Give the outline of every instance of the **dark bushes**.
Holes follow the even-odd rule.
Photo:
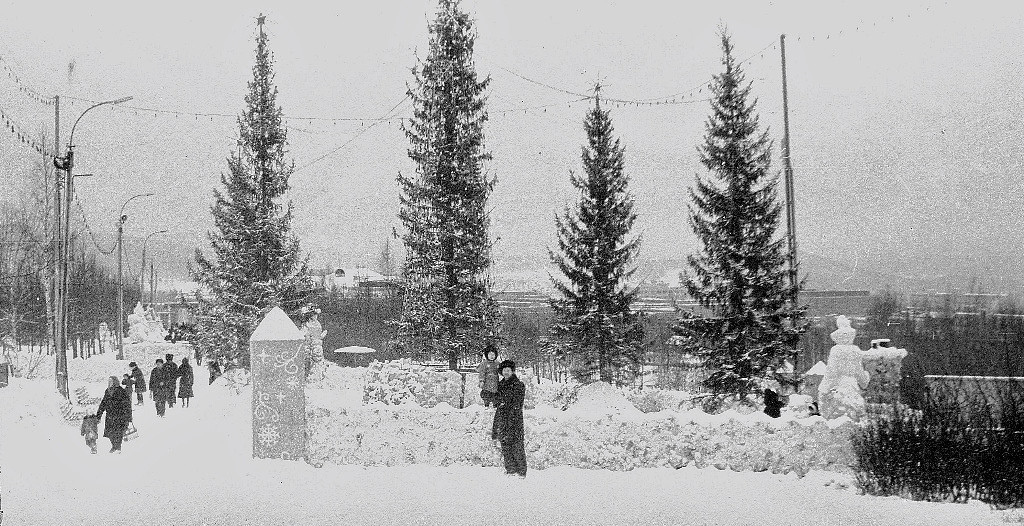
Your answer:
[[[858,484],[864,492],[877,495],[894,495],[921,500],[964,502],[970,499],[978,499],[1000,508],[1024,506],[1024,403],[1024,382],[988,382],[988,389],[973,388],[968,384],[977,380],[948,381],[937,387],[934,383],[923,411],[895,407],[887,414],[870,415],[868,422],[852,437],[856,461],[854,468]]]

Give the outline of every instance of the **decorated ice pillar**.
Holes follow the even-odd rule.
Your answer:
[[[304,384],[305,375],[304,344],[304,335],[280,308],[274,307],[257,327],[250,338],[252,396],[253,458],[301,459],[305,457],[306,432]]]

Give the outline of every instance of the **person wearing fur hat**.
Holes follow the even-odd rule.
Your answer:
[[[483,358],[477,367],[477,371],[479,379],[478,384],[481,390],[480,395],[485,407],[496,406],[496,396],[499,374],[497,359],[497,351],[495,347],[492,343],[488,343],[485,348],[484,354]]]
[[[147,388],[144,374],[135,361],[129,363],[131,377],[132,377],[137,400],[136,405],[142,405],[144,402],[143,394],[147,389]]]
[[[525,454],[524,435],[523,406],[525,395],[525,385],[515,374],[515,363],[510,360],[504,360],[499,366],[502,378],[498,381],[497,392],[497,407],[493,429],[494,438],[500,440],[506,473],[510,475],[526,476],[527,467]]]
[[[167,394],[166,399],[168,408],[173,408],[175,405],[177,380],[180,375],[177,364],[173,362],[174,355],[169,353],[165,355],[166,360],[164,366]]]
[[[167,386],[166,372],[164,368],[164,363],[162,359],[157,359],[155,367],[152,369],[150,377],[150,390],[152,398],[155,404],[157,415],[161,417],[165,415],[166,406]]]
[[[111,453],[120,453],[123,438],[128,426],[132,421],[132,407],[131,398],[121,386],[116,376],[110,376],[106,391],[95,416],[98,420],[106,413],[103,436],[109,439],[111,444]]]

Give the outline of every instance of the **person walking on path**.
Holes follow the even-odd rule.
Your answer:
[[[123,374],[122,378],[120,383],[130,399],[132,398],[134,379],[128,374]]]
[[[161,417],[165,416],[166,392],[166,372],[164,368],[164,363],[162,359],[156,359],[156,365],[150,374],[150,389],[152,398],[155,404],[157,415]]]
[[[210,360],[209,369],[210,373],[209,384],[211,384],[222,374],[220,365],[218,360]]]
[[[106,419],[104,423],[104,436],[110,440],[111,446],[110,453],[120,453],[123,439],[128,426],[132,421],[132,406],[131,399],[125,390],[120,387],[117,377],[111,376],[103,398],[96,414],[97,418],[101,418],[106,412]]]
[[[177,379],[179,375],[178,370],[178,366],[173,362],[174,355],[169,353],[165,355],[166,359],[164,366],[168,392],[166,398],[167,403],[169,407],[173,408],[175,404]]]
[[[188,407],[189,403],[189,400],[193,395],[194,373],[192,368],[189,363],[188,358],[183,358],[181,364],[178,369],[179,376],[180,378],[178,392],[178,397],[182,399],[182,407]]]
[[[493,344],[488,343],[484,352],[484,358],[477,367],[477,371],[479,379],[480,396],[483,401],[484,407],[492,407],[496,405],[497,390],[499,373],[498,368],[498,363],[496,362],[497,352]]]
[[[129,366],[131,369],[131,375],[133,379],[134,387],[137,399],[136,405],[142,405],[144,401],[143,393],[147,390],[147,387],[144,374],[138,366],[136,362],[130,362]]]
[[[498,382],[497,393],[497,409],[495,413],[494,438],[500,439],[506,474],[526,477],[527,467],[525,455],[524,434],[523,407],[525,396],[525,386],[515,373],[515,363],[510,360],[505,360],[498,366],[503,378]]]

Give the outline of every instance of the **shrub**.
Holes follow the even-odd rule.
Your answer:
[[[856,461],[854,469],[857,482],[863,492],[878,495],[894,495],[922,500],[963,502],[976,498],[996,507],[1024,506],[1024,431],[1020,387],[1012,383],[999,386],[997,407],[990,396],[966,396],[963,388],[954,395],[931,396],[923,411],[909,410],[897,404],[886,414],[871,414],[866,422],[854,435],[852,441]]]

